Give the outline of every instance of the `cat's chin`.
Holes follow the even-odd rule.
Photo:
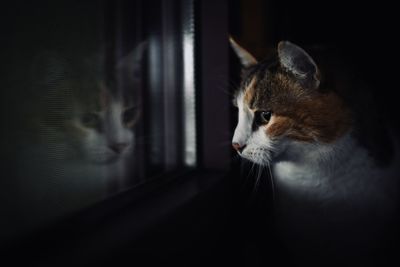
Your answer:
[[[119,155],[104,155],[102,156],[92,157],[88,159],[88,161],[90,164],[97,165],[111,165],[121,160],[121,156]]]
[[[106,151],[98,153],[94,153],[90,154],[90,153],[86,155],[86,159],[90,164],[99,166],[100,165],[112,165],[122,161],[131,155],[132,155],[133,151],[132,149],[127,149],[127,150],[121,153],[115,153],[110,151]]]

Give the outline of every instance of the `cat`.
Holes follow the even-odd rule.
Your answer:
[[[32,61],[30,88],[25,88],[26,98],[22,118],[19,124],[22,125],[17,137],[19,144],[17,175],[17,181],[20,216],[20,233],[49,222],[55,219],[93,204],[134,184],[135,167],[136,128],[141,116],[140,89],[141,83],[141,61],[146,43],[140,43],[129,53],[120,59],[111,70],[117,77],[113,79],[108,77],[105,72],[104,53],[89,51],[82,53],[75,51],[69,54],[64,51],[53,50],[38,52]]]
[[[353,77],[354,73],[322,53],[316,61],[302,48],[288,41],[280,41],[274,55],[260,62],[252,55],[231,38],[230,43],[242,65],[242,73],[240,89],[236,92],[234,103],[238,110],[238,121],[232,140],[232,146],[241,157],[264,168],[270,168],[276,194],[274,206],[274,217],[276,221],[276,231],[288,250],[293,259],[292,265],[315,264],[319,266],[357,264],[365,265],[374,264],[380,252],[384,251],[387,238],[385,231],[395,224],[399,170],[398,145],[394,133],[379,123],[374,106],[369,101],[367,85]]]

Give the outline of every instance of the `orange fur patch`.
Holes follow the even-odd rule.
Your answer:
[[[313,141],[332,142],[344,134],[350,127],[351,123],[349,111],[343,104],[341,100],[334,94],[330,93],[331,94],[322,94],[306,100],[300,101],[289,108],[276,106],[277,113],[276,118],[271,121],[266,131],[270,137],[276,137],[284,135],[290,138],[300,141]]]
[[[272,110],[273,115],[265,130],[267,134],[270,138],[274,138],[284,136],[295,140],[309,142],[313,141],[332,142],[339,138],[350,128],[352,123],[350,110],[345,105],[341,98],[333,92],[325,93],[317,91],[308,91],[309,89],[301,87],[291,79],[282,73],[278,73],[263,81],[259,81],[256,87],[254,87],[253,81],[246,91],[244,100],[248,103],[254,103],[255,109],[262,110]]]

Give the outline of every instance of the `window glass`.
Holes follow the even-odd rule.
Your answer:
[[[0,234],[9,237],[41,226],[105,199],[115,194],[177,171],[196,166],[194,75],[194,45],[193,8],[190,1],[169,0],[125,1],[69,1],[35,1],[21,6],[17,3],[9,4],[3,20],[5,42],[2,51],[5,68],[2,72],[2,125],[3,161],[2,194],[3,201],[0,206],[7,219],[2,221],[5,231]]]

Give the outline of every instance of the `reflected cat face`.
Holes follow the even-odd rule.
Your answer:
[[[92,163],[99,164],[111,164],[125,157],[133,152],[135,138],[133,128],[137,121],[139,116],[138,106],[132,106],[124,105],[123,101],[110,97],[103,105],[102,109],[98,111],[78,112],[76,117],[72,120],[70,126],[72,130],[79,132],[80,137],[77,141],[80,149],[85,159]]]
[[[98,55],[82,57],[66,58],[54,53],[43,54],[41,67],[43,79],[38,90],[42,93],[38,116],[41,122],[39,127],[42,134],[41,139],[48,143],[52,147],[66,147],[64,157],[84,163],[97,164],[113,164],[133,154],[135,137],[134,128],[140,116],[140,108],[138,97],[139,78],[137,74],[140,69],[138,61],[138,51],[134,51],[118,63],[115,70],[123,81],[106,82],[102,58]],[[118,87],[114,84],[118,83],[124,85]]]

